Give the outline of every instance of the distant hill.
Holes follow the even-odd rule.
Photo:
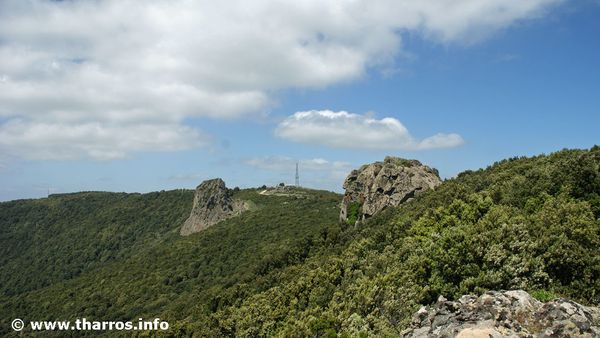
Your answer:
[[[160,317],[172,324],[169,334],[181,336],[311,336],[315,337],[356,336],[397,336],[409,326],[411,316],[422,304],[433,304],[441,294],[452,301],[467,293],[480,294],[487,290],[524,289],[543,301],[560,295],[588,305],[600,304],[600,146],[587,150],[565,150],[548,155],[504,160],[478,171],[467,171],[399,207],[387,209],[355,227],[338,222],[341,195],[322,191],[303,190],[303,194],[278,195],[261,193],[262,189],[238,190],[236,198],[252,201],[256,208],[187,237],[179,236],[180,227],[189,215],[193,197],[192,190],[140,194],[92,193],[57,195],[46,199],[0,202],[0,286],[0,334],[12,334],[9,325],[12,318],[44,320],[83,318],[102,320],[125,320]]]

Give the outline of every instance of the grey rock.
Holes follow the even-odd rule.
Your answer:
[[[587,307],[572,301],[564,299],[558,299],[544,303],[540,302],[521,289],[510,291],[494,291],[488,292],[478,297],[470,295],[464,296],[457,301],[448,301],[441,296],[436,303],[430,307],[423,307],[414,315],[411,327],[403,332],[403,337],[552,337],[599,337],[600,327],[600,309],[596,307]]]
[[[428,312],[425,306],[421,307],[419,311],[416,312],[412,319],[412,323],[416,325],[417,326],[421,325],[422,326],[424,320],[428,320]]]
[[[341,222],[347,222],[349,217],[349,205],[360,205],[360,213],[357,218],[357,222],[367,219],[389,206],[397,206],[408,201],[423,192],[433,189],[441,183],[437,170],[421,164],[418,160],[410,160],[394,157],[386,157],[384,161],[365,165],[349,174],[344,183],[345,194],[341,205],[340,218]]]
[[[202,231],[211,226],[229,218],[236,216],[249,208],[247,202],[232,198],[232,192],[226,188],[225,182],[219,178],[203,181],[196,189],[191,214],[180,229],[180,235],[185,236]]]

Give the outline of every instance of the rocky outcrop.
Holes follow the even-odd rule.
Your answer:
[[[600,308],[594,307],[587,307],[566,299],[558,299],[544,303],[540,302],[524,291],[518,290],[503,292],[493,291],[486,293],[479,297],[471,295],[463,296],[457,301],[448,301],[441,296],[433,307],[423,307],[413,316],[412,327],[403,333],[403,337],[487,337],[600,337]]]
[[[422,192],[433,189],[441,183],[437,170],[421,164],[418,160],[410,160],[394,157],[386,157],[383,162],[377,162],[363,166],[357,170],[353,170],[348,176],[343,185],[345,192],[341,207],[340,218],[341,222],[357,222],[370,217],[389,206],[397,206],[413,198]]]
[[[240,214],[244,211],[248,209],[247,203],[241,200],[233,199],[231,190],[227,189],[224,181],[219,178],[203,181],[196,189],[191,214],[181,228],[180,233],[183,237],[203,230],[217,223]]]

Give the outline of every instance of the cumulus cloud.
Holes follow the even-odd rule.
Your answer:
[[[183,126],[186,119],[200,117],[232,119],[263,111],[271,104],[273,91],[289,88],[320,88],[361,77],[369,67],[389,67],[401,49],[401,37],[404,32],[413,31],[439,43],[462,43],[475,41],[515,22],[541,15],[546,8],[560,0],[402,0],[353,1],[349,2],[314,0],[290,2],[271,0],[246,1],[122,0],[89,1],[5,0],[0,2],[0,120],[2,124],[2,144],[16,144],[24,137],[8,129],[18,127],[22,133],[42,132],[50,135],[36,143],[32,140],[20,148],[28,158],[80,157],[105,158],[121,157],[131,151],[152,149],[151,141],[132,140],[123,130],[135,128],[149,139],[159,130],[168,135],[158,150],[180,149],[199,145],[197,137],[183,138],[195,133]],[[109,155],[112,143],[94,144],[79,131],[89,128],[122,137],[113,155]],[[55,156],[52,145],[66,139],[58,131],[64,132],[71,143]],[[109,139],[97,135],[95,143]]]
[[[208,138],[196,130],[183,126],[160,126],[151,124],[129,125],[125,126],[117,125],[108,126],[98,123],[65,124],[53,123],[32,123],[16,120],[12,120],[0,125],[0,147],[9,150],[13,154],[21,154],[25,159],[64,160],[82,158],[90,158],[96,160],[109,160],[125,158],[129,151],[171,151],[184,150],[196,146],[201,146],[208,142]]]
[[[274,131],[277,136],[294,142],[323,145],[335,148],[365,149],[382,150],[422,150],[438,148],[446,148],[458,146],[465,142],[460,135],[452,133],[448,134],[439,133],[421,140],[413,138],[406,127],[397,119],[389,117],[378,119],[364,115],[349,113],[344,111],[336,112],[325,110],[320,111],[312,110],[313,111],[297,112],[282,121]]]

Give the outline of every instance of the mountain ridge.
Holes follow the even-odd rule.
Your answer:
[[[395,208],[387,208],[358,227],[350,227],[338,222],[341,195],[322,191],[306,190],[309,197],[261,195],[262,188],[237,191],[238,198],[254,200],[258,208],[217,224],[194,236],[182,237],[177,232],[190,211],[193,191],[160,192],[141,195],[105,194],[59,198],[54,209],[40,202],[24,201],[0,204],[1,255],[2,271],[0,302],[7,318],[1,318],[0,334],[9,334],[9,317],[30,320],[86,317],[107,320],[160,317],[170,322],[169,335],[240,336],[361,336],[397,336],[410,325],[412,314],[423,305],[432,304],[442,295],[452,300],[469,293],[480,294],[488,290],[522,289],[546,297],[566,297],[588,305],[598,305],[600,285],[600,195],[600,146],[587,150],[564,150],[548,155],[502,160],[484,169],[465,172],[407,203]],[[16,268],[31,260],[31,269]]]

